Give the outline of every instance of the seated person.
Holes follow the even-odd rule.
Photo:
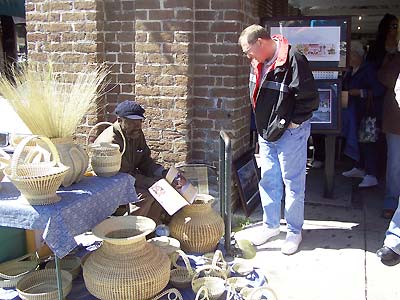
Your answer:
[[[125,151],[122,157],[120,172],[124,172],[130,174],[136,178],[135,187],[140,201],[133,204],[129,204],[129,214],[151,217],[156,223],[159,223],[164,210],[148,191],[149,187],[166,174],[167,170],[155,162],[151,157],[151,153],[142,130],[142,124],[144,120],[144,108],[134,101],[127,100],[118,104],[115,111],[118,118],[114,125],[104,130],[95,141],[95,143],[107,142],[119,144],[121,153],[123,148],[123,140],[120,131],[122,131],[126,142]],[[124,214],[127,209],[125,211],[120,207],[115,214],[119,215]]]

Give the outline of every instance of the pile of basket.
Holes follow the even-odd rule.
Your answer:
[[[15,287],[19,280],[20,280],[25,276],[36,269],[39,264],[39,260],[37,255],[30,253],[18,258],[0,264],[0,288],[8,288]]]
[[[41,136],[33,135],[25,138],[19,143],[15,150],[9,165],[4,170],[5,174],[21,193],[23,197],[32,205],[42,205],[55,203],[61,199],[56,193],[68,171],[70,168],[62,164],[57,150],[53,143],[47,137]],[[50,150],[50,154],[46,156],[44,148],[39,145],[40,143]],[[36,141],[36,146],[32,146],[32,141]]]

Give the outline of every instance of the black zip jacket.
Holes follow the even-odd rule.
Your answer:
[[[265,139],[270,142],[277,141],[283,134],[291,122],[300,124],[312,117],[312,112],[318,109],[319,103],[319,99],[313,76],[306,57],[291,47],[286,40],[278,36],[278,39],[281,38],[278,56],[274,66],[262,79],[256,98],[256,103],[255,107],[253,106],[256,124],[258,133]],[[254,92],[255,86],[255,79],[254,68],[251,67],[250,79],[249,86],[251,99]]]

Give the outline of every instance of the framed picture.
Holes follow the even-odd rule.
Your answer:
[[[252,212],[261,202],[258,184],[260,179],[258,170],[256,162],[253,153],[253,151],[249,151],[242,156],[234,162],[235,176],[236,182],[239,190],[240,200],[243,209],[247,218]]]
[[[268,28],[271,35],[280,34],[287,38],[290,44],[307,57],[313,70],[342,70],[347,67],[349,59],[349,41],[351,37],[351,17],[343,16],[304,16],[300,17],[290,17],[268,18],[263,18],[261,22],[262,26]]]
[[[312,129],[312,133],[330,134],[335,134],[340,132],[341,128],[341,80],[330,80],[315,80],[318,91],[320,101],[318,110],[314,111],[313,115],[311,119]]]

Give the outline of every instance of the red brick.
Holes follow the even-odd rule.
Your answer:
[[[170,9],[172,10],[149,10],[148,15],[149,13],[149,20],[158,20],[173,19],[174,17],[174,10]]]
[[[214,10],[223,9],[235,9],[240,10],[241,8],[242,1],[240,0],[231,0],[227,1],[217,0],[211,0],[211,9],[216,9]]]
[[[160,1],[158,0],[136,0],[135,3],[135,9],[160,9]]]
[[[217,35],[204,32],[205,33],[199,32],[195,32],[194,37],[195,42],[198,43],[215,43],[216,41],[216,36]]]
[[[195,24],[195,31],[198,32],[208,32],[206,33],[210,34],[210,29],[211,23],[209,22],[202,22],[196,21]]]
[[[163,30],[166,31],[192,31],[193,29],[193,22],[191,21],[172,21],[164,20],[163,23]]]
[[[159,22],[153,22],[137,21],[136,24],[136,30],[141,31],[161,31],[161,23]]]
[[[148,41],[151,42],[173,42],[174,40],[174,34],[169,32],[150,32],[149,35]]]
[[[195,3],[195,8],[198,9],[210,9],[210,0],[196,0]]]
[[[193,11],[191,10],[177,10],[175,16],[176,19],[183,20],[193,20]]]
[[[183,8],[181,7],[188,8],[193,8],[193,0],[165,0],[164,3],[164,8],[175,8],[173,9],[179,8]]]
[[[134,31],[134,22],[130,21],[123,21],[121,27],[121,31],[126,31],[130,32]]]
[[[193,34],[188,32],[182,33],[184,32],[175,32],[174,35],[174,41],[177,42],[188,42],[192,41],[193,38]]]
[[[240,32],[241,28],[241,26],[239,22],[215,22],[211,24],[211,32]]]
[[[134,63],[135,61],[134,55],[133,54],[129,54],[119,53],[118,56],[118,62],[123,63]]]
[[[118,33],[117,36],[117,40],[120,42],[133,42],[135,39],[135,34],[132,32],[133,33],[123,32],[122,33]]]
[[[214,11],[207,11],[197,10],[195,13],[195,20],[216,20],[216,14],[218,14]]]
[[[224,45],[212,44],[210,47],[211,53],[220,54],[232,54],[239,53],[240,48],[238,44],[230,44]]]

